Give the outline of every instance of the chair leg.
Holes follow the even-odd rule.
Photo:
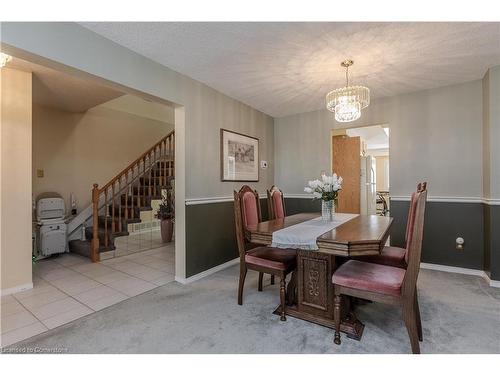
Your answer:
[[[337,346],[341,344],[340,332],[341,312],[341,295],[339,294],[335,294],[334,299],[334,315],[335,331],[334,342]]]
[[[273,275],[271,275],[271,285],[274,285],[275,283],[275,276]]]
[[[263,272],[259,272],[258,289],[258,291],[262,291],[263,289]]]
[[[239,288],[238,289],[238,304],[241,305],[242,305],[242,301],[244,284],[247,272],[247,270],[246,266],[240,264]]]
[[[420,312],[419,308],[417,291],[415,289],[415,297],[414,306],[416,318],[417,326],[418,337],[420,342],[423,342],[423,334],[421,320]]]
[[[403,307],[402,305],[403,312],[403,316],[408,333],[410,340],[411,345],[413,354],[420,354],[420,350],[418,336],[417,321],[417,317],[415,311],[414,302],[414,298],[407,301],[403,301]]]
[[[282,321],[286,321],[286,310],[285,312],[286,304],[286,292],[285,294],[286,286],[285,275],[283,275],[280,280],[280,292],[281,312],[281,316],[280,320]]]

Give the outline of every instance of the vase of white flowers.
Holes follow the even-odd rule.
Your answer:
[[[341,188],[343,180],[342,177],[338,177],[335,173],[331,177],[325,174],[321,176],[321,180],[313,180],[308,182],[308,186],[304,188],[304,191],[313,195],[313,199],[322,199],[322,220],[329,221],[333,220],[333,215],[335,211],[335,207],[338,197],[338,193]]]

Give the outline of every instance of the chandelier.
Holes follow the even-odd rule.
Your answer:
[[[349,122],[357,120],[361,117],[361,109],[366,108],[370,102],[370,92],[367,87],[359,86],[349,86],[349,67],[354,64],[354,60],[346,60],[340,63],[342,67],[346,68],[346,86],[342,88],[336,89],[330,92],[326,96],[326,106],[328,110],[335,113],[335,119],[339,122]]]
[[[8,55],[0,52],[0,68],[2,68],[11,60],[11,56]]]

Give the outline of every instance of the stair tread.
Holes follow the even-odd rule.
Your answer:
[[[118,194],[113,196],[107,206],[99,210],[102,214],[98,216],[98,224],[99,252],[114,250],[114,238],[122,236],[129,236],[128,224],[141,223],[140,212],[153,210],[151,200],[162,200],[162,190],[173,188],[173,182],[175,178],[175,159],[174,150],[168,146],[173,146],[173,132],[165,138],[167,143],[162,139],[165,155],[160,156],[156,147],[149,155],[151,164],[144,165],[150,168],[147,172],[134,176],[131,182],[127,184],[123,188],[119,187]],[[85,240],[70,240],[70,250],[81,254],[90,257],[91,238],[93,237],[93,227],[85,227]],[[105,238],[109,244],[106,249],[103,245]],[[120,231],[112,232],[113,228]],[[122,180],[120,174],[120,185]],[[128,183],[128,178],[124,181]],[[114,190],[117,185],[113,185]]]

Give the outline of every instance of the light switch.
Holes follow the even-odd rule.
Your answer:
[[[44,170],[42,169],[37,169],[37,177],[42,178],[44,177]]]

